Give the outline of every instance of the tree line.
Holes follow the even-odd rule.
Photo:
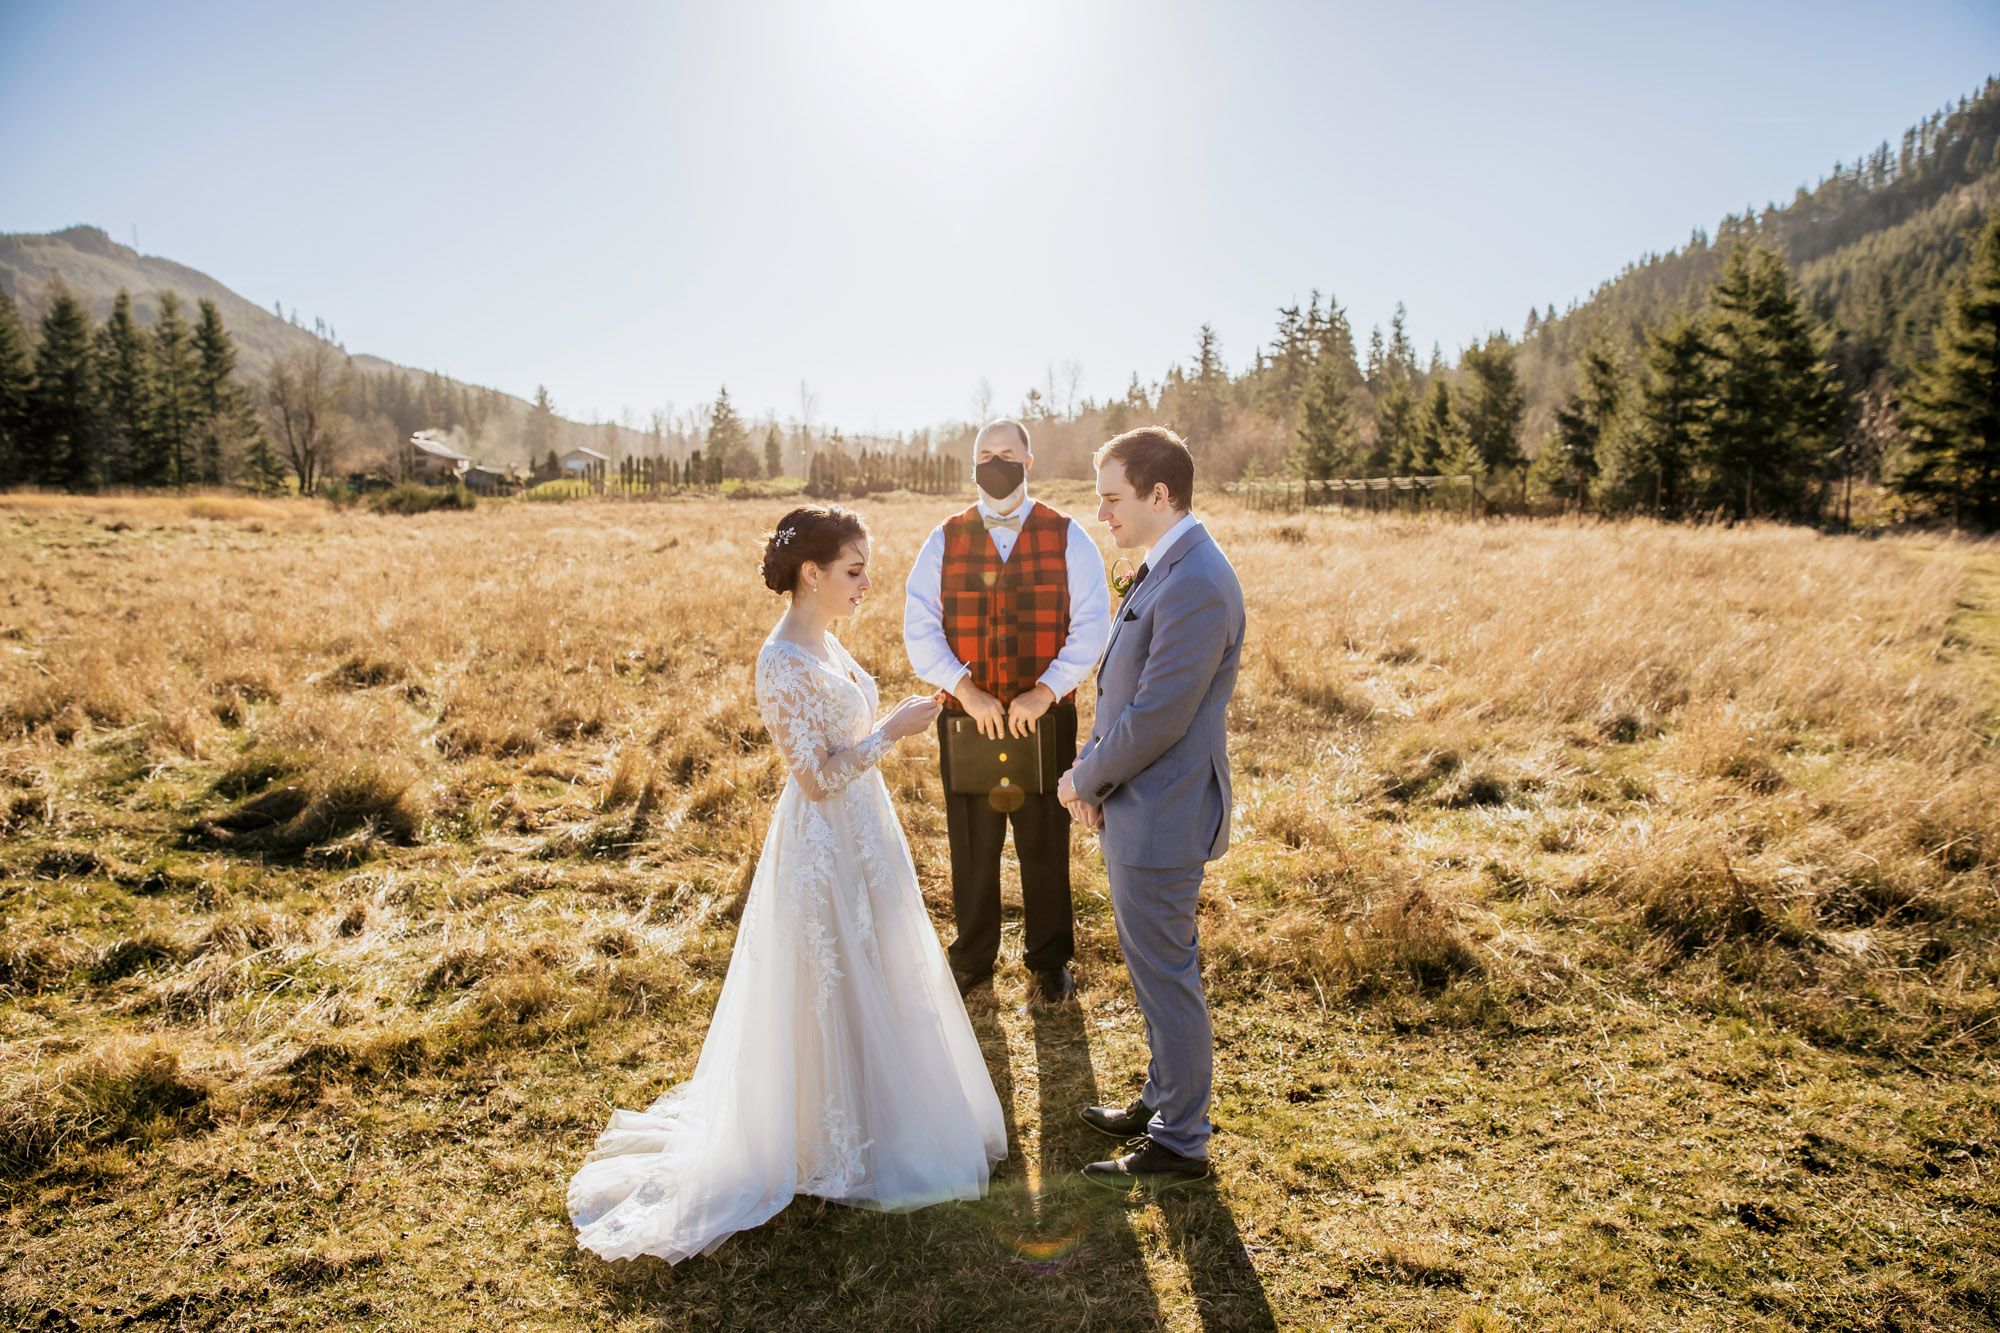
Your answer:
[[[95,327],[80,302],[58,283],[32,343],[12,299],[0,290],[0,486],[30,485],[69,490],[93,490],[103,486],[164,487],[241,485],[256,491],[283,485],[283,469],[260,422],[249,391],[236,377],[236,348],[213,301],[202,299],[192,323],[176,293],[161,293],[158,317],[150,329],[138,324],[129,294],[121,289],[104,324]]]

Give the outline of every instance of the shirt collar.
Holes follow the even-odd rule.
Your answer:
[[[1025,497],[1020,505],[1010,514],[1003,517],[1020,518],[1024,522],[1035,503],[1034,497],[1030,495]],[[983,497],[977,500],[977,507],[980,513],[988,517],[999,518],[1004,516],[988,505]]]
[[[1182,516],[1155,544],[1148,552],[1143,563],[1147,565],[1149,574],[1157,572],[1161,563],[1174,546],[1192,529],[1199,524],[1195,516],[1191,511]]]

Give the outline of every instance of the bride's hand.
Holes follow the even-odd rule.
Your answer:
[[[892,740],[899,741],[920,732],[929,726],[941,710],[941,706],[932,696],[912,695],[902,700],[883,722],[883,728]]]

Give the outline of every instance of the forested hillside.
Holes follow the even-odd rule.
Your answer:
[[[1834,357],[1850,387],[1858,389],[1884,371],[1900,382],[1929,347],[1950,284],[1963,273],[1986,212],[2000,196],[2000,79],[1990,79],[1980,93],[1936,114],[1852,162],[1841,162],[1811,190],[1801,186],[1788,204],[1725,216],[1712,237],[1698,229],[1683,248],[1637,261],[1567,313],[1530,312],[1519,357],[1532,420],[1553,414],[1555,402],[1568,392],[1577,357],[1598,328],[1636,348],[1641,332],[1694,303],[1715,279],[1730,248],[1744,242],[1776,248],[1795,272],[1809,310],[1829,327]]]
[[[339,352],[344,463],[367,465],[421,428],[449,433],[478,458],[525,464],[528,451],[587,444],[614,457],[639,449],[642,435],[634,423],[579,423],[547,411],[538,415],[529,402],[496,389],[469,384],[433,371],[421,371],[341,347],[335,328],[316,318],[308,328],[296,312],[256,305],[206,273],[158,256],[142,255],[93,226],[78,226],[48,234],[0,234],[0,293],[12,299],[28,337],[35,341],[60,289],[68,292],[93,328],[112,319],[121,293],[128,295],[130,319],[140,331],[157,331],[164,300],[171,294],[188,308],[205,301],[214,306],[235,347],[237,372],[251,391],[261,393],[274,367],[287,358],[311,360],[327,347]],[[247,472],[228,479],[246,483]]]
[[[1310,480],[1449,472],[1474,477],[1486,502],[1675,516],[1705,514],[1852,521],[1856,494],[1885,518],[1939,514],[1939,498],[1993,475],[1995,494],[1947,506],[1954,518],[2000,514],[2000,464],[1958,456],[1959,448],[2000,451],[1968,423],[2000,418],[1991,390],[1976,389],[1985,359],[2000,383],[2000,345],[1986,351],[1978,314],[1960,320],[1954,402],[1914,412],[1909,387],[1929,369],[1953,297],[1977,307],[1973,258],[2000,194],[2000,79],[1979,90],[1797,192],[1790,202],[1723,218],[1713,236],[1698,227],[1680,250],[1643,257],[1566,311],[1530,310],[1519,337],[1499,331],[1448,361],[1437,348],[1420,360],[1403,309],[1360,341],[1337,300],[1319,295],[1279,310],[1272,339],[1233,372],[1206,325],[1188,362],[1105,407],[1085,403],[1086,429],[1055,433],[1085,438],[1150,412],[1182,428],[1217,479],[1282,475]],[[1022,409],[1046,416],[1046,397],[1035,390]]]

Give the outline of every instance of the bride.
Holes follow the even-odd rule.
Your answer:
[[[762,571],[766,584],[791,602],[759,653],[755,686],[762,717],[791,774],[775,807],[741,920],[729,969],[694,1075],[643,1111],[617,1110],[568,1188],[567,1205],[581,1244],[609,1260],[651,1254],[673,1263],[773,1217],[799,1193],[870,1208],[903,1209],[984,1195],[990,1167],[1007,1153],[1001,1109],[961,1000],[921,898],[912,861],[877,763],[896,743],[925,729],[939,706],[921,695],[905,699],[876,726],[877,685],[829,631],[832,621],[855,613],[869,588],[867,533],[858,515],[838,507],[805,506],[788,513],[766,542]]]

